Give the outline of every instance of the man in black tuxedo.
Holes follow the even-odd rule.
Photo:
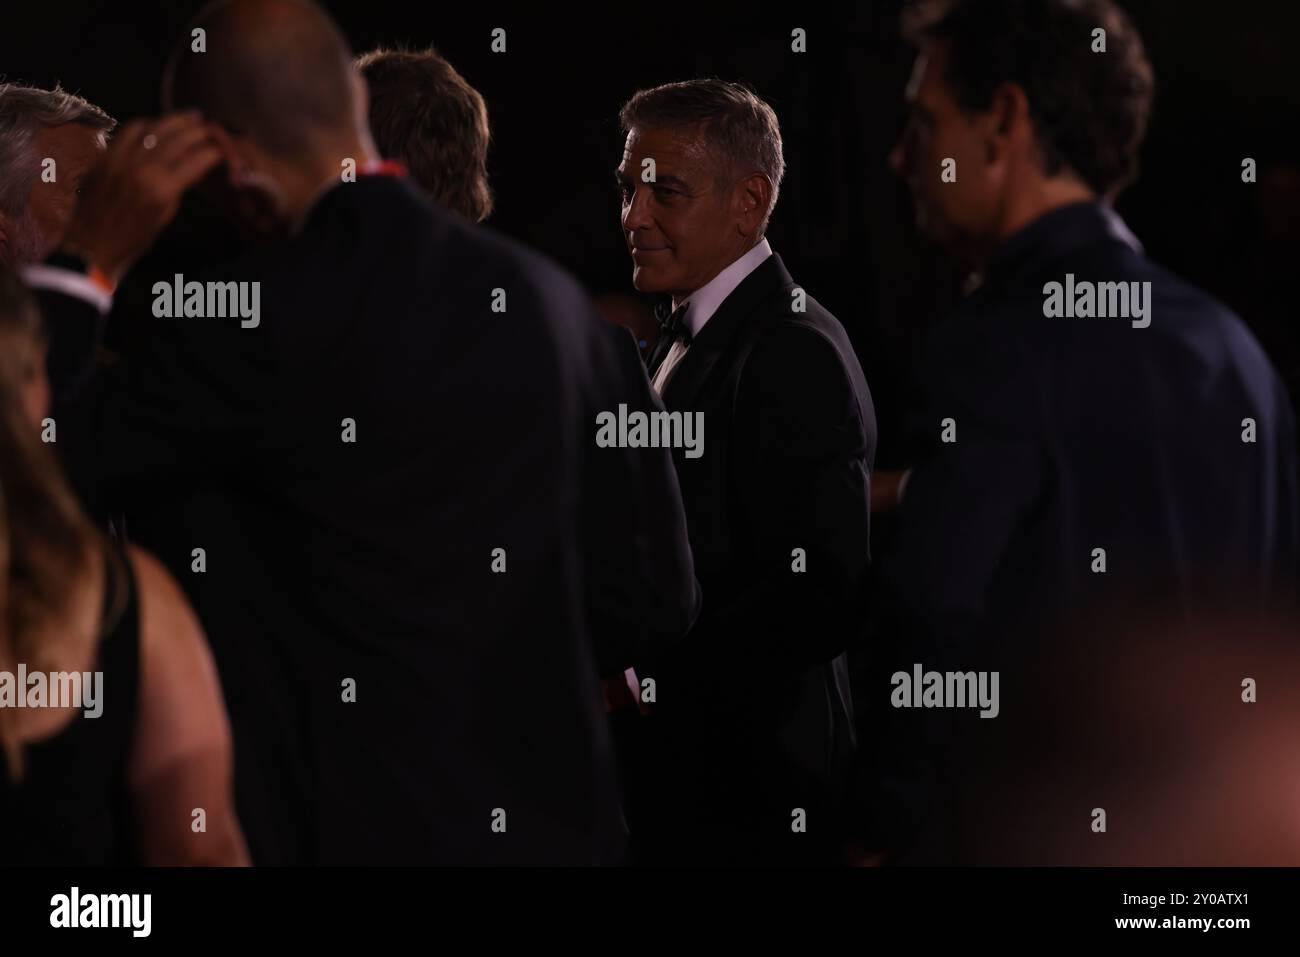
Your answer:
[[[973,291],[931,334],[921,367],[927,400],[916,421],[920,459],[904,485],[898,554],[883,558],[886,579],[915,654],[899,654],[897,666],[999,672],[1004,696],[1028,700],[1027,684],[1041,679],[1021,666],[1057,647],[1071,657],[1119,624],[1131,628],[1149,614],[1160,630],[1215,610],[1245,619],[1284,605],[1295,576],[1297,500],[1293,410],[1269,360],[1239,318],[1207,294],[1151,262],[1110,204],[1134,175],[1150,107],[1152,72],[1133,24],[1110,0],[974,0],[957,4],[940,20],[918,25],[921,54],[908,93],[911,120],[891,160],[915,193],[920,227],[974,268]],[[968,740],[959,752],[977,764],[1001,735],[1040,733],[1042,754],[1061,746],[1035,714],[1004,703],[996,721],[957,714]],[[921,734],[922,712],[896,711],[894,740]],[[889,669],[863,695],[889,715]],[[1047,822],[1045,830],[1088,827],[1086,819]],[[1027,848],[1036,840],[1027,821],[1016,838]],[[1158,667],[1132,684],[1164,680]],[[1202,704],[1190,698],[1180,704],[1192,715]],[[1104,806],[1114,793],[1087,798]],[[954,781],[949,796],[964,798]]]
[[[130,534],[178,571],[203,619],[222,674],[236,742],[238,807],[257,863],[602,863],[620,860],[623,832],[596,669],[619,669],[685,634],[699,605],[676,478],[666,449],[597,449],[595,421],[601,410],[659,408],[629,336],[601,322],[575,282],[542,259],[435,208],[375,155],[366,126],[364,94],[345,41],[319,8],[298,0],[236,0],[212,5],[192,25],[206,30],[207,52],[191,53],[188,31],[169,68],[164,101],[204,111],[203,134],[187,114],[124,129],[85,199],[84,218],[119,222],[153,151],[173,153],[177,135],[194,137],[189,149],[155,173],[191,164],[190,179],[221,163],[220,190],[241,223],[259,227],[262,240],[244,255],[174,275],[130,275],[154,292],[150,330],[93,395],[100,488],[124,506]],[[74,246],[88,260],[114,259],[112,230],[81,229]],[[165,179],[144,189],[147,209],[176,196]],[[228,282],[225,314],[209,313],[216,282]]]
[[[640,91],[620,114],[627,138],[617,177],[622,197],[622,221],[638,290],[671,296],[667,329],[650,360],[651,379],[670,413],[697,417],[703,446],[674,451],[704,604],[688,642],[637,669],[656,686],[650,756],[632,763],[632,830],[645,860],[656,862],[765,863],[837,860],[839,838],[835,817],[844,762],[852,749],[851,711],[843,653],[853,631],[858,587],[868,563],[869,477],[876,441],[874,408],[859,364],[840,322],[796,284],[763,235],[784,173],[779,128],[771,108],[745,87],[706,79]]]

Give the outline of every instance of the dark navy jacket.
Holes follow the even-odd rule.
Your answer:
[[[1190,612],[1224,600],[1247,612],[1274,606],[1295,583],[1297,502],[1294,415],[1287,392],[1260,346],[1237,316],[1203,292],[1149,261],[1117,215],[1103,204],[1082,203],[1052,211],[1011,238],[990,260],[982,284],[933,335],[921,371],[928,402],[916,425],[929,450],[905,486],[900,541],[889,576],[908,609],[948,644],[1035,631],[1056,617],[1159,604]],[[1069,273],[1075,282],[1150,282],[1150,325],[1138,328],[1129,318],[1048,318],[1044,313],[1047,283],[1066,284]]]
[[[1159,637],[1214,619],[1249,641],[1257,615],[1286,609],[1296,582],[1297,488],[1294,414],[1287,392],[1262,349],[1238,317],[1206,294],[1151,262],[1113,210],[1087,202],[1052,211],[1007,241],[987,265],[981,284],[932,335],[920,369],[926,401],[914,424],[922,452],[905,488],[896,550],[882,557],[883,605],[893,611],[873,648],[877,663],[862,691],[864,736],[863,766],[871,783],[863,806],[883,842],[906,842],[908,823],[927,817],[932,798],[947,805],[921,833],[910,859],[949,862],[962,837],[960,805],[997,799],[966,772],[994,766],[1007,741],[1021,741],[1014,768],[1030,753],[1056,757],[1070,736],[1029,703],[1051,681],[1043,670],[1082,660],[1097,671],[1093,684],[1119,696],[1157,683],[1180,663],[1159,653],[1149,658],[1150,673],[1121,675],[1105,650],[1116,633]],[[928,671],[999,671],[1001,703],[996,721],[951,708],[927,712],[889,707],[890,673],[920,664]],[[1044,308],[1049,283],[1150,283],[1149,326],[1136,317],[1048,318]],[[918,786],[937,767],[952,780]],[[1003,776],[996,786],[1015,790],[1022,782]],[[1223,675],[1228,696],[1241,676]]]

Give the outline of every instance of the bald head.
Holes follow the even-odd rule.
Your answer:
[[[364,104],[358,94],[348,42],[327,14],[308,0],[217,0],[199,13],[173,52],[164,78],[163,103],[168,110],[194,108],[235,136],[250,138],[269,154],[286,159],[306,157],[356,138],[359,118],[364,127]],[[204,30],[202,52],[193,32]]]

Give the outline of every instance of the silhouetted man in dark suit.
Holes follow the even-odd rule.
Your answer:
[[[1203,292],[1151,262],[1109,204],[1134,175],[1149,111],[1152,77],[1137,31],[1109,0],[971,0],[919,29],[921,51],[908,93],[911,118],[892,160],[915,192],[920,227],[975,268],[974,290],[932,334],[921,368],[928,399],[916,422],[922,458],[904,483],[898,554],[883,561],[914,653],[900,652],[896,666],[999,672],[1004,693],[1021,701],[1027,651],[1088,639],[1117,617],[1130,625],[1144,614],[1175,623],[1215,607],[1250,614],[1279,607],[1295,577],[1296,487],[1292,410],[1268,359],[1238,317]],[[1037,716],[1007,708],[994,721],[949,711],[969,735],[961,754],[974,755],[1009,722],[1030,728]],[[877,703],[895,741],[917,732],[924,713],[885,706],[893,691],[885,668],[862,698]],[[1043,728],[1043,748],[1054,747],[1050,729]],[[962,786],[954,780],[947,795],[960,799]]]
[[[640,92],[625,106],[621,118],[628,135],[618,177],[623,196],[622,221],[638,290],[670,294],[669,324],[650,361],[651,377],[669,412],[697,425],[699,442],[674,449],[704,603],[688,641],[637,672],[656,682],[652,756],[633,777],[633,835],[649,862],[770,863],[838,860],[837,798],[852,739],[848,684],[842,654],[856,625],[855,598],[868,561],[869,474],[876,441],[874,410],[859,363],[839,322],[794,282],[763,236],[783,174],[779,127],[769,106],[743,87],[719,81],[692,81]]]
[[[577,285],[547,261],[435,208],[375,155],[365,124],[364,94],[343,37],[318,8],[296,0],[234,0],[201,13],[208,52],[191,54],[188,37],[170,65],[164,99],[211,119],[201,148],[217,150],[227,208],[264,235],[251,252],[180,277],[131,275],[154,290],[152,328],[95,396],[101,488],[125,506],[129,532],[180,572],[203,619],[220,667],[237,745],[236,793],[255,863],[606,863],[620,860],[623,832],[595,664],[619,669],[684,635],[699,608],[679,493],[666,449],[597,449],[596,416],[621,405],[652,412],[659,409],[629,336],[601,322]],[[107,180],[91,191],[86,215],[131,193],[132,170],[172,144],[178,120],[129,125],[107,156]],[[647,497],[652,507],[628,508],[629,490]],[[210,314],[218,292],[225,312]]]

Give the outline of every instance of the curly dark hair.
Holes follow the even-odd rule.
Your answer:
[[[904,26],[908,35],[921,46],[944,40],[950,54],[945,79],[959,106],[966,110],[987,110],[998,86],[1009,82],[1023,88],[1048,174],[1055,174],[1066,166],[1101,195],[1113,195],[1137,178],[1139,150],[1145,137],[1154,89],[1154,77],[1139,34],[1127,15],[1111,0],[954,0],[922,13]],[[1105,52],[1094,52],[1094,30],[1105,30]]]

